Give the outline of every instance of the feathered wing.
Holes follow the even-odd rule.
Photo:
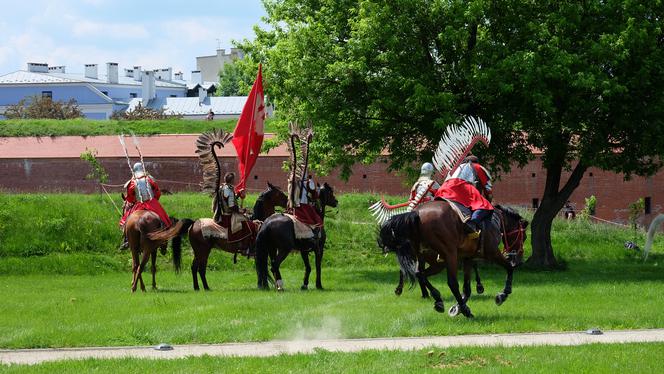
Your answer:
[[[199,162],[203,173],[202,191],[210,193],[216,196],[221,184],[222,170],[214,147],[225,147],[232,139],[233,135],[220,129],[211,129],[213,130],[201,134],[196,141],[196,152],[199,158]]]
[[[644,248],[643,255],[644,263],[647,259],[650,251],[654,240],[654,236],[657,230],[661,225],[664,220],[664,214],[659,214],[651,223],[648,230],[646,243]]]
[[[374,217],[379,225],[381,226],[388,220],[392,217],[399,214],[407,212],[409,207],[409,202],[393,205],[388,204],[382,197],[381,200],[375,203],[369,207],[370,212]]]
[[[466,116],[460,125],[455,124],[448,126],[439,143],[433,158],[433,164],[440,174],[445,178],[448,173],[454,171],[460,164],[477,142],[483,142],[487,147],[491,139],[491,131],[483,120],[475,117]]]

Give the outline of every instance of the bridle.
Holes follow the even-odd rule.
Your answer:
[[[512,231],[508,232],[505,224],[505,215],[501,210],[501,234],[504,247],[503,252],[506,256],[510,257],[517,256],[522,256],[524,252],[523,246],[525,233],[525,229],[523,224],[521,220],[518,221],[518,227]],[[510,244],[508,241],[508,237],[512,236],[516,234],[515,240]]]

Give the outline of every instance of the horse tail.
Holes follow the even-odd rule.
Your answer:
[[[255,245],[256,253],[256,258],[255,263],[258,281],[258,288],[268,288],[268,282],[273,284],[273,280],[268,271],[268,256],[269,256],[267,243],[269,240],[268,236],[269,234],[270,226],[269,221],[263,224],[256,237]]]
[[[644,248],[643,257],[645,262],[648,257],[650,251],[654,240],[654,236],[657,229],[662,223],[664,220],[664,214],[659,214],[651,223],[648,230],[646,243]]]
[[[171,244],[173,252],[173,262],[174,268],[176,273],[179,273],[181,269],[182,247],[182,238],[188,231],[194,222],[193,220],[186,218],[181,220],[176,223],[182,223],[181,227],[176,236],[172,238]]]
[[[412,287],[416,279],[416,274],[418,266],[418,261],[412,243],[412,238],[419,234],[420,217],[417,211],[413,211],[396,215],[383,224],[380,232],[381,242],[389,249],[396,252],[398,262],[402,271],[408,278]]]
[[[186,232],[193,223],[193,221],[189,219],[183,219],[179,220],[168,228],[148,233],[146,235],[149,240],[156,241],[166,241],[178,236],[182,235],[182,233]]]

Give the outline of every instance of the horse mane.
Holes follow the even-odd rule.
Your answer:
[[[511,219],[518,221],[522,220],[523,218],[516,210],[510,207],[506,207],[499,205],[495,205],[494,208],[498,209]]]

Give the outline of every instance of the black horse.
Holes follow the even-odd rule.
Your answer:
[[[299,250],[305,266],[305,273],[301,290],[308,290],[309,277],[311,270],[309,259],[309,252],[313,251],[315,255],[316,275],[316,289],[323,289],[321,279],[321,266],[326,238],[325,228],[321,229],[319,240],[313,239],[300,240],[295,238],[294,224],[290,218],[280,214],[276,214],[267,218],[258,232],[256,240],[256,268],[258,279],[258,289],[269,289],[268,280],[272,278],[268,275],[268,258],[270,259],[272,272],[277,290],[283,291],[283,281],[279,269],[280,265],[293,249]],[[320,190],[320,210],[316,210],[324,221],[326,206],[337,207],[338,202],[331,187],[326,182]]]

